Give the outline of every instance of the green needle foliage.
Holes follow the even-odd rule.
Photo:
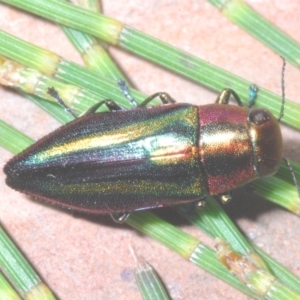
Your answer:
[[[263,43],[269,48],[283,57],[289,62],[298,68],[299,68],[300,54],[300,45],[294,40],[275,26],[269,22],[244,2],[237,0],[227,0],[226,3],[221,0],[207,0],[213,5],[219,9],[221,13],[234,23],[241,27],[247,32]]]
[[[9,0],[3,1],[72,28],[63,27],[67,35],[81,54],[84,61],[93,71],[86,69],[66,60],[51,52],[27,43],[0,30],[0,69],[5,70],[5,63],[16,64],[13,71],[23,79],[19,82],[13,82],[14,86],[23,91],[28,97],[63,123],[72,119],[59,105],[41,99],[53,100],[47,93],[47,87],[52,86],[56,88],[65,102],[79,114],[101,99],[112,98],[125,107],[129,107],[128,102],[121,93],[115,81],[118,78],[124,78],[94,38],[90,34],[112,44],[137,54],[219,92],[225,86],[232,85],[244,101],[248,101],[248,88],[251,83],[153,38],[110,18],[74,6],[63,1],[53,0],[44,1],[36,0],[28,1]],[[233,275],[225,267],[230,265],[218,260],[215,251],[200,241],[149,212],[132,213],[127,220],[127,224],[150,236],[171,249],[179,255],[225,281],[247,295],[255,299],[300,299],[299,280],[278,263],[248,241],[238,230],[214,199],[209,199],[206,209],[197,211],[195,215],[189,216],[183,206],[180,211],[188,220],[214,238],[221,238],[229,243],[231,248],[221,258],[229,254],[249,262],[255,271],[248,276],[244,282],[238,279],[240,273]],[[275,177],[255,182],[255,192],[300,215],[299,200],[289,172],[284,165]],[[1,121],[0,126],[0,145],[14,153],[17,153],[32,143],[31,139]],[[280,110],[281,98],[259,87],[257,106],[262,103],[275,114]],[[287,124],[300,129],[299,106],[287,100],[285,108]],[[237,9],[240,2],[228,1],[228,8],[236,9],[236,20],[241,20],[240,16],[251,18],[252,11],[246,10],[246,16]],[[21,279],[13,275],[19,273],[25,263],[21,262],[11,271],[15,287]],[[147,269],[144,277],[137,280],[143,289],[152,292],[146,285],[150,276]],[[1,265],[5,265],[10,256],[6,254],[9,248],[3,247]],[[29,273],[24,278],[28,281],[30,277],[37,278],[28,265],[23,273]],[[140,103],[146,96],[131,89],[132,94]],[[292,162],[297,179],[299,178],[300,170],[299,164]],[[28,87],[29,78],[40,84],[37,88]],[[157,293],[161,290],[161,285],[157,285],[153,291]],[[33,284],[39,287],[39,278]],[[210,1],[217,6],[219,1]],[[264,288],[259,284],[266,282]],[[107,77],[98,76],[102,69],[102,75]],[[149,286],[155,286],[151,280]],[[194,68],[187,68],[188,64]],[[5,237],[4,232],[0,239]],[[293,59],[284,55],[289,60]],[[18,257],[17,251],[14,255]]]
[[[233,87],[244,103],[248,103],[248,88],[252,83],[208,63],[173,47],[134,29],[129,27],[118,21],[77,7],[66,2],[55,0],[42,1],[38,0],[25,1],[17,0],[0,0],[3,2],[13,5],[51,20],[95,36],[112,45],[117,46],[136,54],[199,83],[207,87],[216,91],[220,91],[225,86]],[[47,59],[47,53],[41,53],[41,55],[33,55],[33,47],[27,49],[26,45],[18,46],[18,42],[15,46],[16,39],[12,43],[12,38],[1,32],[0,37],[2,41],[0,45],[0,54],[24,64],[32,67],[38,69],[42,61],[47,61],[46,66],[53,70],[56,62],[51,63],[51,59]],[[259,87],[259,94],[256,100],[256,105],[268,108],[275,115],[280,111],[281,99],[277,96],[262,87]],[[293,113],[300,107],[287,100],[285,107],[285,117],[283,121],[287,124],[296,128],[300,128],[300,118]],[[26,58],[17,54],[21,48]],[[8,43],[12,45],[8,48]]]

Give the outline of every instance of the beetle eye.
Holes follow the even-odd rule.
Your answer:
[[[270,112],[266,111],[268,110],[260,109],[252,109],[249,114],[249,120],[256,125],[261,125],[265,123],[271,119]]]

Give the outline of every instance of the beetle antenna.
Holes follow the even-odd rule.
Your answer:
[[[286,62],[285,58],[281,56],[283,63],[281,74],[281,78],[282,96],[282,103],[281,110],[279,115],[278,122],[283,118],[284,114],[285,95],[284,75],[285,73]],[[283,159],[287,166],[292,176],[294,184],[296,188],[298,195],[299,199],[300,197],[300,186],[292,166],[289,161],[289,160],[284,157],[283,158]]]
[[[135,107],[139,106],[138,105],[136,101],[132,95],[131,94],[126,83],[123,79],[119,79],[117,83],[119,87],[119,88],[125,97],[130,101],[131,105],[133,105]]]
[[[285,58],[281,56],[282,60],[283,60],[283,64],[281,72],[281,80],[282,96],[282,104],[281,109],[278,120],[279,123],[282,118],[283,118],[284,114],[285,95],[285,91],[284,78],[286,62]]]
[[[298,193],[298,197],[300,198],[300,186],[295,174],[295,173],[292,166],[288,160],[288,158],[287,160],[284,156],[283,159],[285,162],[292,176],[294,183],[295,186]]]
[[[56,99],[59,104],[69,113],[76,119],[79,117],[74,113],[72,109],[68,107],[65,103],[60,97],[58,93],[54,87],[49,87],[47,91],[47,93],[55,99]]]

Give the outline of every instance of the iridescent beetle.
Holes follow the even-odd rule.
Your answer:
[[[230,198],[229,194],[231,190],[250,182],[261,176],[269,176],[276,172],[282,159],[283,150],[281,133],[277,120],[268,110],[243,107],[238,95],[232,89],[225,89],[218,97],[215,104],[197,106],[189,104],[177,104],[167,93],[157,93],[145,100],[139,107],[124,111],[113,101],[105,100],[92,107],[85,115],[63,126],[38,141],[27,149],[10,160],[4,168],[9,186],[19,191],[65,208],[96,214],[122,215],[117,220],[123,220],[128,212],[190,202],[195,202],[201,205],[206,195],[219,195],[224,203]],[[144,107],[157,95],[162,100],[162,106]],[[106,105],[112,112],[94,113],[102,105]],[[227,105],[232,94],[238,105]],[[50,95],[61,100],[54,89],[49,89]],[[134,102],[123,85],[124,94]]]

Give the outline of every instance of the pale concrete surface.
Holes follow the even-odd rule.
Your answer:
[[[141,299],[133,277],[134,262],[129,251],[129,246],[133,246],[137,252],[148,260],[162,277],[174,300],[187,299],[238,299],[249,299],[214,277],[182,259],[158,243],[125,226],[115,225],[108,217],[90,218],[74,217],[67,212],[32,201],[27,197],[11,190],[5,185],[3,173],[1,173],[0,188],[0,221],[47,283],[61,300],[71,299],[78,300]],[[103,1],[106,14],[122,21],[129,25],[156,37],[277,93],[281,93],[280,82],[281,59],[276,55],[236,26],[231,23],[206,1],[169,1],[142,1]],[[299,236],[300,232],[300,221],[298,217],[280,208],[243,193],[227,207],[229,213],[242,229],[254,242],[276,258],[287,267],[300,276]],[[216,97],[215,93],[123,52],[118,50],[113,50],[114,56],[138,89],[147,94],[159,91],[168,91],[177,101],[201,104],[213,102]],[[0,28],[23,39],[49,49],[73,61],[81,63],[80,58],[57,26],[0,3]],[[60,125],[28,101],[19,96],[11,90],[0,87],[1,118],[18,128],[36,140],[56,128]],[[300,6],[298,1],[253,1],[247,1],[269,20],[300,42],[299,20]],[[299,161],[300,133],[283,127],[285,155]],[[300,96],[299,72],[289,64],[286,73],[286,97],[299,102]],[[179,227],[212,245],[211,241],[191,226],[181,222]],[[0,148],[1,168],[12,155]]]

